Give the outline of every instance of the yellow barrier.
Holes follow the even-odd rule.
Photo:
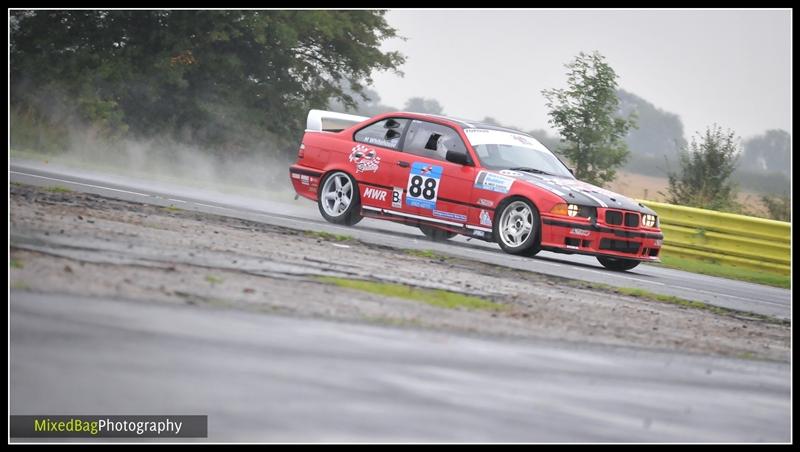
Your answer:
[[[663,254],[695,259],[720,261],[732,265],[757,270],[789,274],[791,263],[790,251],[791,223],[778,221],[643,200],[637,200],[657,212],[664,236]]]

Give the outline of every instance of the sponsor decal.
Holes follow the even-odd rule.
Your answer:
[[[663,240],[659,239],[658,239],[654,241],[654,246],[656,246],[661,247],[663,243]]]
[[[576,228],[572,228],[570,232],[572,234],[582,236],[589,236],[591,233],[591,231],[583,229]]]
[[[483,129],[463,129],[471,145],[476,146],[488,144],[494,144],[520,146],[546,153],[551,154],[551,152],[534,138],[528,137],[520,134],[503,131]]]
[[[525,137],[521,135],[512,134],[512,138],[522,144],[529,146],[533,146],[533,145],[532,141]]]
[[[488,212],[487,211],[482,209],[480,213],[480,224],[486,226],[490,227],[492,226],[492,222]]]
[[[395,148],[395,144],[388,140],[380,138],[367,136],[368,137],[364,137],[364,141],[380,146],[392,148]]]
[[[481,171],[476,178],[474,186],[475,188],[502,193],[508,193],[515,179],[511,177],[505,176],[490,172],[485,171]]]
[[[402,202],[403,188],[399,187],[393,187],[392,200],[392,207],[395,208],[402,208]]]
[[[435,165],[429,165],[423,162],[414,162],[411,168],[406,189],[406,205],[432,210],[435,209],[443,167]]]
[[[384,202],[388,193],[386,190],[370,187],[366,187],[364,191],[364,197],[366,198]]]
[[[292,173],[291,176],[292,178],[296,179],[300,179],[300,174],[296,173]]]
[[[464,215],[454,213],[445,211],[433,210],[433,214],[434,216],[451,220],[458,221],[466,222],[466,216]]]
[[[481,237],[485,237],[485,232],[477,230],[473,230],[472,233],[474,236]]]
[[[300,179],[302,184],[304,185],[308,185],[310,184],[310,180],[309,176],[305,175],[301,175]]]
[[[355,163],[357,173],[372,171],[373,172],[377,172],[379,168],[381,159],[375,150],[362,144],[358,144],[352,148],[352,151],[349,157],[349,161]]]
[[[494,204],[494,202],[483,198],[478,198],[477,201],[478,204],[484,206],[488,207],[492,207]]]

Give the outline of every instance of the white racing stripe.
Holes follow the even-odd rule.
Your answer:
[[[580,190],[575,190],[582,194],[594,200],[595,202],[599,203],[602,208],[606,208],[609,206],[608,205],[598,198],[592,195],[586,191]]]
[[[396,215],[410,218],[417,219],[439,223],[460,227],[464,227],[464,223],[459,223],[442,220],[400,212],[386,209],[378,208],[367,206],[362,206],[363,209],[379,212],[392,215]]]

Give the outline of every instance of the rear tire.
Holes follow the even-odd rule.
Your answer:
[[[437,242],[446,241],[454,237],[459,234],[452,232],[428,226],[422,225],[418,226],[425,236],[432,240]]]
[[[541,222],[538,210],[529,200],[521,197],[514,197],[500,205],[496,211],[499,215],[495,217],[493,227],[493,236],[503,250],[507,253],[516,255],[533,256],[540,252]]]
[[[616,258],[601,256],[597,256],[597,260],[606,268],[610,270],[617,271],[625,271],[630,270],[634,268],[639,265],[640,261],[629,259],[620,258]]]
[[[340,171],[335,171],[325,176],[321,183],[318,195],[318,204],[319,210],[322,215],[328,222],[350,226],[357,224],[363,218],[360,214],[361,209],[359,189],[355,180],[347,173]]]

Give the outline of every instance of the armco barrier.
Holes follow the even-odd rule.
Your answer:
[[[789,274],[791,262],[790,243],[790,223],[689,207],[680,206],[644,200],[637,200],[657,212],[664,237],[663,254],[695,259],[714,260],[741,267],[757,270]]]

